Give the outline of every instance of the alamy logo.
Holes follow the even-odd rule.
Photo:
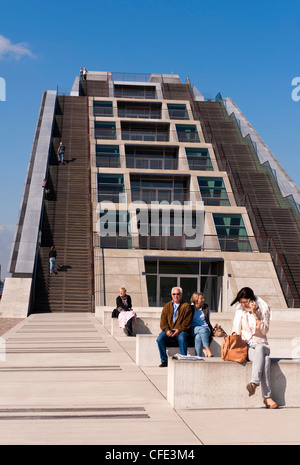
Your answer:
[[[108,201],[103,201],[98,203],[97,210],[99,217],[96,227],[96,231],[100,237],[126,237],[141,236],[145,237],[150,236],[155,237],[162,236],[167,237],[174,236],[186,238],[186,247],[200,247],[203,245],[204,233],[204,211],[203,202],[185,202],[182,204],[178,201],[171,202],[163,201],[160,202],[152,201],[149,209],[147,204],[139,200],[134,201],[122,209],[122,204],[124,204],[124,194],[119,194],[119,209],[117,209],[115,203]]]
[[[291,84],[292,86],[296,86],[293,90],[291,96],[293,101],[298,102],[300,99],[300,77],[294,77]]]
[[[0,78],[0,101],[6,101],[6,86],[5,79],[1,77]]]

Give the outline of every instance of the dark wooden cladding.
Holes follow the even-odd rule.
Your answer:
[[[109,86],[107,81],[105,81],[81,80],[80,85],[80,96],[99,97],[109,97]]]
[[[92,252],[90,191],[88,114],[87,97],[79,97],[59,96],[57,104],[58,121],[55,127],[52,155],[49,164],[49,172],[48,181],[50,192],[45,203],[41,242],[38,257],[37,280],[33,313],[48,312],[85,311],[92,312]],[[50,246],[54,243],[57,249],[56,274],[49,276],[49,262],[48,255]],[[65,165],[58,165],[56,151],[61,139],[65,146]]]
[[[251,218],[255,218],[254,230],[258,226],[256,233],[273,238],[274,242],[295,301],[293,307],[300,308],[300,235],[299,222],[293,209],[283,198],[275,182],[265,167],[258,162],[254,151],[248,142],[242,138],[235,121],[228,117],[221,102],[211,102],[195,102],[195,107],[203,125],[207,143],[212,141],[215,148],[220,171],[224,169],[229,172],[233,189],[237,191],[239,199],[243,199],[247,196],[251,202],[251,208],[248,212]],[[244,204],[249,210],[249,204]]]

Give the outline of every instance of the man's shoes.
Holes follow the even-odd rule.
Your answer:
[[[161,367],[167,367],[168,366],[168,362],[163,362],[158,366]]]

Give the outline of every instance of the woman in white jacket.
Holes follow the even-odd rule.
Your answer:
[[[256,296],[251,288],[245,287],[238,292],[236,297],[231,304],[232,305],[238,302],[234,319],[232,332],[242,336],[242,339],[246,341],[248,346],[248,359],[253,362],[252,369],[252,377],[251,382],[247,384],[247,388],[249,396],[254,395],[257,387],[261,383],[262,393],[266,408],[278,408],[277,404],[271,397],[270,374],[270,350],[267,338],[267,334],[269,330],[270,316],[270,310],[268,305],[260,297]]]

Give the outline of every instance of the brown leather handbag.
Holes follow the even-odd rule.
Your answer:
[[[222,341],[221,350],[221,358],[226,361],[232,361],[240,363],[245,363],[247,360],[247,342],[242,339],[240,335],[234,333],[224,337]]]

